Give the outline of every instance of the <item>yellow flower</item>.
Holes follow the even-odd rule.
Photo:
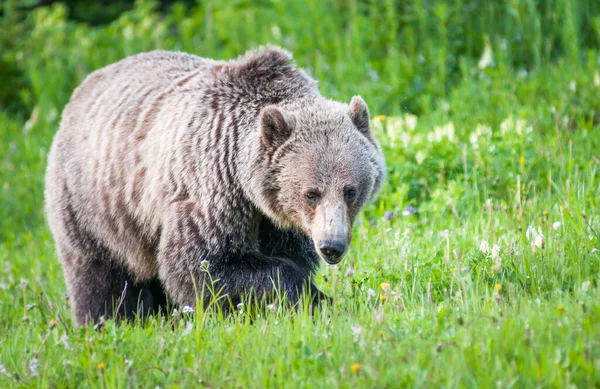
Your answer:
[[[562,315],[564,314],[566,310],[564,306],[560,305],[557,308],[557,313],[558,315]]]
[[[519,163],[522,165],[526,164],[525,163],[525,157],[521,156],[519,159]]]
[[[390,288],[390,283],[388,282],[384,282],[380,284],[381,289],[385,290],[389,290]]]
[[[99,370],[104,370],[105,368],[105,364],[101,362],[100,364],[99,362],[97,366]]]
[[[352,372],[356,373],[360,371],[361,369],[361,365],[359,363],[355,363],[351,365],[351,368],[350,366]]]
[[[387,299],[388,298],[384,295],[380,295],[379,297],[381,302],[385,302]]]
[[[386,116],[384,115],[378,115],[380,116],[376,116],[375,115],[374,120],[376,120],[380,122],[384,121],[386,118]]]
[[[502,285],[498,283],[496,283],[494,287],[495,291],[499,293],[502,289]]]
[[[543,216],[548,216],[549,212],[546,210],[543,211]]]

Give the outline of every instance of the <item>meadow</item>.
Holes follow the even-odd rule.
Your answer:
[[[0,387],[309,388],[486,387],[600,387],[600,4],[591,0],[507,1],[503,2],[391,0],[285,2],[278,0],[224,2],[205,1],[193,6],[178,4],[163,10],[153,1],[141,1],[110,22],[94,26],[69,19],[69,9],[61,3],[30,9],[14,1],[4,1],[0,19]],[[323,265],[316,282],[335,302],[312,315],[305,306],[293,311],[274,304],[263,311],[245,305],[229,316],[214,309],[157,316],[144,322],[116,323],[109,319],[101,328],[73,326],[62,273],[43,212],[43,182],[47,153],[62,110],[74,88],[89,72],[134,53],[160,48],[185,51],[207,57],[229,59],[266,42],[284,47],[318,80],[322,94],[344,102],[359,93],[371,107],[373,130],[383,146],[389,176],[380,197],[359,216],[349,254],[338,266]]]

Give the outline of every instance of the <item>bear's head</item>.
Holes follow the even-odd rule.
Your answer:
[[[362,206],[376,195],[382,185],[385,174],[384,159],[379,146],[370,129],[369,110],[361,97],[355,96],[348,105],[324,99],[320,99],[284,106],[268,106],[262,109],[259,119],[262,165],[258,190],[259,207],[281,228],[296,228],[302,230],[313,240],[317,252],[328,264],[336,264],[341,260],[350,245],[353,223]]]

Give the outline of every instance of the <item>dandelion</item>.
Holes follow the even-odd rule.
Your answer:
[[[496,283],[494,287],[495,292],[500,293],[502,289],[502,285],[500,283]]]
[[[519,163],[522,165],[526,164],[525,163],[525,157],[521,156],[519,159]]]
[[[561,226],[561,223],[557,221],[558,222],[554,222],[552,225],[553,229],[555,230],[559,230]]]
[[[382,302],[386,302],[387,298],[385,295],[381,294],[379,297],[380,301]]]
[[[485,240],[483,240],[480,242],[479,249],[483,254],[487,254],[489,252],[490,246],[489,248],[489,243]]]
[[[359,363],[355,363],[351,365],[351,371],[354,373],[358,373],[361,369],[361,365]]]
[[[100,363],[99,362],[97,366],[98,368],[98,369],[102,371],[105,370],[105,364],[101,362]]]
[[[549,215],[549,212],[546,210],[543,211],[543,216],[546,217]]]
[[[386,116],[384,115],[379,115],[374,117],[374,120],[381,122],[385,120],[386,118]]]

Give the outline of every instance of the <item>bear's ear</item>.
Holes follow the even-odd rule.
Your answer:
[[[370,123],[369,111],[367,106],[363,99],[359,96],[354,96],[350,102],[349,111],[349,115],[352,121],[359,131],[365,135],[370,138]]]
[[[260,117],[262,141],[267,146],[274,149],[280,146],[291,136],[293,125],[293,120],[290,115],[274,106],[266,106],[261,112]]]

